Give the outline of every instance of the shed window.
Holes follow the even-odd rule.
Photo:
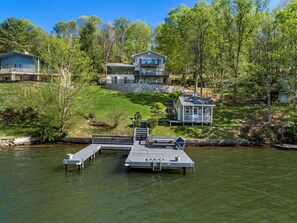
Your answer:
[[[185,107],[185,114],[190,114],[190,107]]]
[[[196,115],[198,114],[198,108],[196,107],[194,107],[193,114]]]

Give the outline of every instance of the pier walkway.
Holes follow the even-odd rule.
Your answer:
[[[66,170],[69,165],[76,165],[79,170],[84,167],[84,163],[87,159],[92,160],[96,158],[96,153],[100,154],[102,150],[125,151],[130,151],[124,165],[128,170],[142,168],[151,169],[154,171],[160,171],[163,169],[182,169],[185,174],[187,168],[191,169],[195,172],[195,164],[184,151],[185,141],[180,137],[161,137],[147,136],[147,140],[143,141],[133,140],[129,142],[125,138],[122,145],[121,142],[123,137],[116,140],[114,136],[112,140],[108,140],[106,136],[102,141],[97,135],[92,142],[94,143],[73,154],[67,154],[66,158],[63,161]],[[115,142],[112,144],[104,144],[110,141]]]

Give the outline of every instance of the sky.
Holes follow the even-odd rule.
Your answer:
[[[184,4],[191,8],[195,4],[196,0],[0,0],[0,23],[9,17],[21,18],[25,18],[29,20],[34,24],[38,26],[42,26],[47,32],[51,32],[54,26],[57,22],[64,21],[75,20],[82,15],[96,15],[102,19],[104,23],[111,22],[122,16],[132,21],[139,19],[154,27],[163,21],[169,11],[174,8],[179,6],[180,4]],[[276,6],[280,0],[270,0],[272,6]]]

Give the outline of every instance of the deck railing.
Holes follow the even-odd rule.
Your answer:
[[[189,115],[184,115],[184,121],[190,121],[199,122],[197,123],[202,122],[202,116],[200,115],[193,115],[195,116]],[[210,115],[207,115],[203,116],[203,122],[211,122],[211,117]]]
[[[1,68],[0,71],[0,73],[10,73],[14,72],[27,73],[39,73],[36,69],[30,68]]]

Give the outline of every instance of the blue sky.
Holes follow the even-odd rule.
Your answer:
[[[0,22],[4,21],[7,17],[25,18],[29,20],[34,24],[43,27],[48,32],[50,32],[55,24],[60,21],[76,20],[80,15],[96,15],[102,18],[104,23],[113,21],[122,16],[132,21],[139,19],[146,22],[151,26],[155,26],[163,21],[170,9],[174,8],[182,4],[192,7],[195,4],[196,0],[0,0]],[[277,5],[279,0],[271,0],[271,5],[273,6]]]

